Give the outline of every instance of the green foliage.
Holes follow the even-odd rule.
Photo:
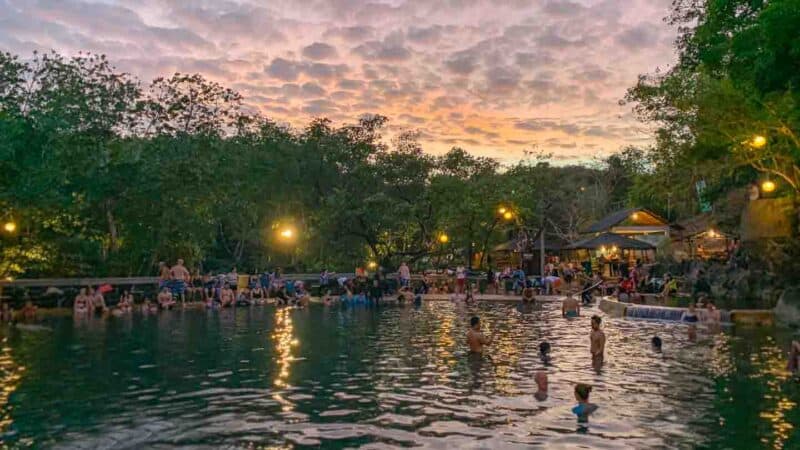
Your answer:
[[[476,157],[457,147],[440,157],[424,153],[414,132],[399,133],[388,144],[383,133],[388,118],[377,115],[363,117],[358,123],[337,127],[324,118],[313,121],[303,130],[290,130],[260,116],[243,113],[241,95],[197,75],[175,74],[142,88],[139,81],[116,71],[103,56],[89,55],[67,58],[56,54],[36,55],[28,62],[8,53],[0,55],[0,204],[1,218],[19,223],[17,232],[1,236],[2,276],[138,275],[152,273],[158,262],[184,258],[190,266],[211,270],[229,270],[234,265],[244,272],[280,265],[289,270],[350,270],[371,260],[392,268],[404,260],[424,266],[469,261],[480,252],[485,264],[488,250],[518,234],[536,236],[544,225],[568,240],[587,222],[607,212],[611,197],[621,199],[634,171],[636,151],[630,150],[625,160],[610,160],[601,167],[553,167],[542,158],[505,168],[493,159]],[[298,232],[290,242],[277,236],[285,226]],[[497,216],[500,204],[514,211],[513,221]],[[438,239],[444,233],[450,238],[445,244]]]

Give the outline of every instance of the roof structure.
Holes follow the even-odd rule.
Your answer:
[[[610,233],[603,233],[601,235],[582,240],[565,247],[567,249],[598,249],[602,247],[616,247],[620,249],[647,250],[655,249],[654,246],[646,242],[626,237],[618,234]]]
[[[500,244],[492,248],[492,252],[497,252],[508,251],[513,252],[518,251],[539,250],[540,246],[540,242],[539,239],[533,238],[527,242],[527,248],[521,248],[526,246],[525,240],[518,237],[516,237],[508,241]],[[556,239],[545,237],[545,250],[559,250],[565,247],[566,243],[558,239]]]
[[[669,224],[665,219],[650,211],[643,208],[629,208],[616,211],[604,217],[587,228],[582,232],[589,233],[599,233],[608,231],[612,228],[628,221],[632,222],[632,225],[651,226],[665,226]]]

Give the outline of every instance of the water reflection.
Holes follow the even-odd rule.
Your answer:
[[[7,338],[3,338],[2,343],[2,349],[0,349],[0,381],[2,388],[0,391],[0,433],[4,433],[13,422],[12,415],[12,406],[8,405],[11,394],[15,392],[22,377],[25,367],[17,364],[14,360],[12,353],[12,349],[7,343]]]
[[[207,312],[203,311],[166,312],[161,317],[134,315],[131,324],[112,319],[97,329],[66,321],[53,324],[53,335],[16,334],[0,347],[0,379],[11,392],[2,395],[4,438],[9,446],[109,448],[151,448],[160,446],[223,448],[358,448],[420,447],[425,448],[797,448],[798,385],[787,379],[778,338],[735,331],[709,335],[700,327],[697,342],[689,342],[686,325],[602,318],[607,340],[605,366],[599,375],[592,371],[589,347],[590,317],[596,309],[573,321],[564,321],[556,304],[520,314],[515,305],[455,305],[444,302],[423,305],[419,311],[408,308],[309,308],[304,311],[270,307]],[[465,335],[471,315],[479,315],[496,342],[485,357],[468,355]],[[570,408],[575,404],[574,387],[579,381],[593,385],[592,402],[600,406],[589,425],[576,423]],[[545,368],[549,379],[547,400],[537,400],[534,373],[544,367],[537,348],[543,340],[552,344],[552,364]],[[663,353],[654,352],[649,343],[655,334],[664,340]]]
[[[287,306],[282,308],[277,308],[275,312],[275,320],[274,331],[271,337],[275,344],[276,354],[277,373],[273,382],[276,387],[284,387],[288,385],[288,381],[290,374],[291,365],[294,359],[293,353],[293,349],[299,345],[299,341],[294,335],[294,331],[291,314],[292,309]]]

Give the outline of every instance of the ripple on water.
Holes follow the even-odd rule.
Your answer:
[[[598,310],[588,309],[583,317],[564,322],[556,303],[521,314],[513,305],[456,306],[449,303],[430,303],[415,311],[399,308],[310,308],[306,310],[277,310],[271,307],[207,314],[204,310],[167,313],[154,317],[132,317],[132,327],[121,322],[53,323],[55,342],[36,336],[9,339],[2,350],[0,377],[13,394],[4,396],[0,419],[9,421],[0,437],[14,445],[63,448],[232,447],[358,447],[379,449],[411,446],[422,448],[647,448],[700,446],[726,426],[735,396],[745,383],[764,386],[753,396],[761,403],[752,420],[763,420],[762,426],[738,431],[752,436],[746,443],[790,445],[798,391],[781,383],[780,349],[774,340],[741,338],[731,334],[708,336],[701,330],[697,342],[689,341],[686,326],[603,318],[608,341],[605,367],[598,373],[592,369],[588,356],[589,316]],[[464,335],[471,315],[479,314],[487,332],[496,338],[489,355],[480,359],[467,356]],[[588,424],[578,424],[570,410],[575,402],[572,390],[576,381],[593,384],[592,401],[601,406]],[[534,371],[548,372],[550,389],[546,401],[535,400]],[[552,364],[544,366],[538,358],[538,344],[546,340],[552,344]],[[664,342],[664,352],[654,353],[648,340],[657,333]]]

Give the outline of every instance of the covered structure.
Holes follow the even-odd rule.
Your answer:
[[[489,254],[491,258],[490,265],[496,268],[501,268],[510,267],[514,268],[522,266],[523,270],[528,274],[537,274],[541,273],[541,241],[538,239],[518,236],[494,247]],[[545,259],[559,255],[559,253],[567,243],[557,238],[545,235],[544,249]]]
[[[592,271],[600,272],[606,276],[613,276],[624,275],[624,268],[635,265],[637,260],[645,263],[654,261],[656,246],[646,241],[634,239],[618,234],[606,232],[580,240],[563,248],[562,254],[566,260],[590,262]]]
[[[654,247],[670,237],[670,224],[663,218],[645,208],[629,208],[616,211],[604,217],[583,230],[584,235],[598,236],[604,233],[611,233],[635,240],[647,242]]]
[[[704,259],[727,258],[737,238],[730,234],[722,232],[711,214],[705,213],[680,222],[672,236],[672,240],[675,257],[679,259]]]

